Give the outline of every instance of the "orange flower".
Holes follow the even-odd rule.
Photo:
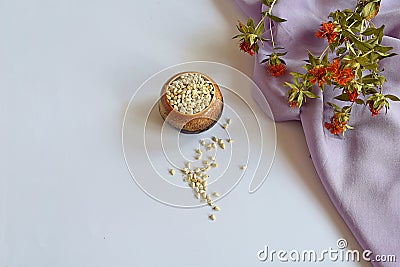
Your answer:
[[[334,58],[336,59],[333,59],[332,63],[327,67],[327,71],[331,73],[335,74],[339,71],[340,63],[340,59],[338,58]]]
[[[290,100],[289,105],[293,110],[297,105],[297,102],[295,101],[291,101]]]
[[[239,45],[240,49],[241,50],[246,53],[247,53],[251,56],[253,56],[255,54],[254,49],[254,45],[251,46],[249,42],[247,42],[244,40],[242,40]]]
[[[282,63],[275,64],[271,64],[267,63],[267,69],[270,75],[276,77],[277,77],[285,73],[285,65]]]
[[[351,91],[348,89],[345,90],[345,91],[348,96],[350,102],[355,102],[357,98],[359,95],[356,89],[354,88],[353,87],[353,92],[349,92]]]
[[[329,44],[334,43],[336,40],[338,34],[334,31],[336,27],[337,26],[333,23],[331,22],[325,23],[327,22],[322,22],[322,24],[319,30],[315,34],[316,37],[321,38],[325,38],[327,39]]]
[[[372,101],[368,101],[367,103],[372,114],[372,117],[376,116],[380,111],[382,108],[382,107],[378,109],[375,109],[374,106],[374,102]]]
[[[313,84],[318,83],[319,88],[320,87],[326,82],[325,78],[326,74],[326,68],[323,66],[317,66],[307,71],[313,76],[310,80],[310,83]]]
[[[355,76],[354,72],[352,68],[345,68],[342,70],[340,70],[333,74],[333,79],[338,85],[342,86],[346,85],[351,81],[353,80]]]
[[[339,121],[336,114],[334,114],[334,116],[330,119],[331,123],[326,122],[325,124],[325,128],[326,128],[333,134],[339,135],[339,134],[343,132],[347,123],[345,122],[339,122]]]
[[[330,65],[326,68],[327,70],[330,74],[330,78],[340,86],[344,86],[354,79],[355,75],[353,69],[348,67],[349,68],[340,69],[340,60],[339,58],[335,58]]]

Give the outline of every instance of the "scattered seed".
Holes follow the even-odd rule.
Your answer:
[[[217,192],[213,192],[212,195],[216,197],[219,197],[221,195]]]
[[[217,206],[213,206],[212,209],[216,211],[220,211],[220,208]]]
[[[201,159],[201,155],[197,155],[194,157],[196,160],[200,160]]]
[[[195,196],[198,200],[200,198],[200,194],[198,193],[196,193]]]
[[[227,124],[230,124],[231,123],[231,119],[229,118],[227,118],[226,121]]]
[[[211,161],[215,161],[215,157],[214,156],[210,156],[209,158]]]
[[[228,128],[228,124],[224,124],[221,126],[223,129],[227,129]]]
[[[213,214],[211,214],[207,217],[209,217],[209,219],[214,221],[215,219],[215,215]]]
[[[217,142],[218,142],[219,139],[217,137],[213,136],[212,137],[212,141]]]
[[[191,163],[189,162],[188,162],[184,165],[188,168],[192,167],[191,166]]]
[[[248,165],[243,165],[239,168],[242,170],[246,170],[247,166]]]
[[[235,140],[229,138],[225,140],[229,143],[233,143],[234,141]]]
[[[213,164],[212,162],[210,166],[214,168],[217,168],[218,166],[218,164],[214,162]]]
[[[202,153],[203,152],[199,149],[194,150],[196,151],[196,153],[201,155]]]
[[[212,200],[208,200],[207,203],[209,206],[213,206],[213,201]]]
[[[209,163],[209,161],[205,160],[203,162],[204,165],[208,165]]]
[[[201,146],[205,146],[206,143],[205,140],[201,140],[200,143]]]
[[[208,195],[207,196],[206,192],[202,192],[204,193],[201,193],[201,197],[204,199],[206,199]]]
[[[170,169],[169,172],[172,176],[175,174],[175,170],[174,169]]]

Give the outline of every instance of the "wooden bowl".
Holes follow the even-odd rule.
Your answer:
[[[223,108],[223,97],[217,84],[207,75],[197,72],[183,72],[175,75],[168,80],[162,87],[160,97],[158,104],[161,117],[168,123],[182,132],[190,134],[200,133],[209,129],[214,126],[221,116]],[[211,82],[214,89],[214,94],[209,105],[198,113],[190,114],[186,114],[174,109],[168,100],[166,92],[169,85],[181,75],[186,73],[193,74],[200,74],[203,79]]]

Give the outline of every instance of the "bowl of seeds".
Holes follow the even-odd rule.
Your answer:
[[[197,72],[183,72],[175,75],[168,80],[163,86],[161,90],[161,95],[158,104],[161,117],[168,123],[182,132],[191,134],[200,133],[209,129],[216,124],[222,113],[223,107],[223,97],[217,84],[207,75]]]

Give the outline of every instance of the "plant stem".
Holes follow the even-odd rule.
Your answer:
[[[259,28],[266,18],[269,13],[270,15],[274,6],[277,1],[278,0],[274,0],[268,10],[262,17],[261,19],[256,26],[255,29]],[[269,28],[271,37],[271,41],[273,49],[274,51],[275,49],[275,44],[272,29],[272,21],[273,20],[269,19]]]
[[[322,58],[328,50],[329,48],[329,44],[323,51],[320,56],[319,58],[321,61]]]

